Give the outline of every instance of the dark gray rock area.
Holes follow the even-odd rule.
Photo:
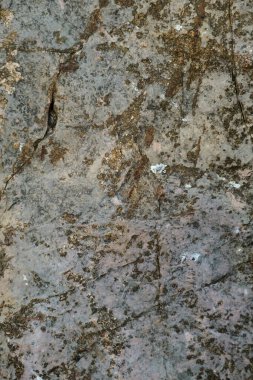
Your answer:
[[[253,166],[253,0],[33,0],[1,0],[0,5],[0,317],[0,380],[253,380],[253,375]]]

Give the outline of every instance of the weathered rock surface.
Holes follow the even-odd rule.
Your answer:
[[[253,288],[252,217],[253,183],[252,179],[253,95],[253,24],[252,1],[120,0],[71,0],[12,1],[2,0],[0,11],[1,28],[0,73],[1,202],[0,265],[0,380],[20,380],[150,379],[158,380],[249,380],[253,378]]]

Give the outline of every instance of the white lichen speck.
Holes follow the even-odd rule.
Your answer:
[[[178,24],[177,25],[176,24],[174,28],[178,31],[182,30],[183,26],[182,28],[182,25]]]
[[[242,186],[241,185],[240,183],[236,183],[235,181],[231,181],[228,183],[229,187],[233,188],[238,189]]]
[[[150,168],[153,173],[156,174],[161,174],[165,172],[165,168],[168,166],[161,163],[159,164],[153,165],[152,164]]]
[[[181,256],[181,263],[185,262],[187,260],[198,262],[201,257],[201,254],[197,252],[191,252],[193,253],[186,252],[182,255]]]

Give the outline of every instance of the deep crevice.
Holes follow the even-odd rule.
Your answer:
[[[53,84],[51,86],[50,105],[49,103],[47,114],[47,127],[45,132],[43,136],[39,138],[32,143],[33,150],[30,156],[15,168],[16,163],[14,163],[12,173],[6,181],[4,187],[0,191],[0,201],[3,194],[6,190],[9,183],[15,176],[21,172],[24,167],[30,163],[32,158],[40,143],[53,133],[55,129],[57,122],[57,113],[55,108],[55,104],[56,84],[60,76],[64,73],[73,71],[78,68],[77,63],[77,59],[78,55],[81,51],[84,45],[92,34],[96,32],[101,21],[99,9],[95,9],[91,14],[87,25],[83,33],[81,33],[79,41],[72,47],[64,50],[58,49],[54,49],[36,48],[37,50],[44,51],[49,51],[57,53],[67,53],[68,55],[64,62],[60,62],[58,70],[54,76]],[[22,47],[17,50],[22,50]],[[29,49],[26,51],[29,52]]]
[[[44,140],[49,136],[52,135],[56,127],[58,118],[57,112],[55,108],[55,102],[56,86],[56,82],[53,82],[52,87],[50,98],[50,102],[48,107],[47,116],[47,127],[43,137],[42,137],[38,139],[33,143],[34,151],[36,151],[40,143]]]
[[[55,83],[55,80],[51,86],[50,102],[48,107],[47,116],[47,127],[45,132],[44,135],[33,142],[32,147],[33,145],[33,150],[31,153],[31,155],[15,168],[15,164],[14,163],[14,168],[12,173],[8,179],[6,180],[5,185],[3,190],[5,191],[6,190],[9,183],[15,176],[21,172],[24,167],[30,163],[40,143],[53,133],[57,124],[57,120],[58,118],[57,113],[55,107],[56,81]],[[57,77],[59,74],[58,72]]]

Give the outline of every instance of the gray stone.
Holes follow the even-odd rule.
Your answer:
[[[0,103],[0,213],[0,380],[95,380],[118,379],[191,380],[249,380],[253,378],[252,327],[252,196],[253,192],[252,113],[252,4],[248,1],[206,1],[66,0],[24,2],[3,0],[1,4]]]

